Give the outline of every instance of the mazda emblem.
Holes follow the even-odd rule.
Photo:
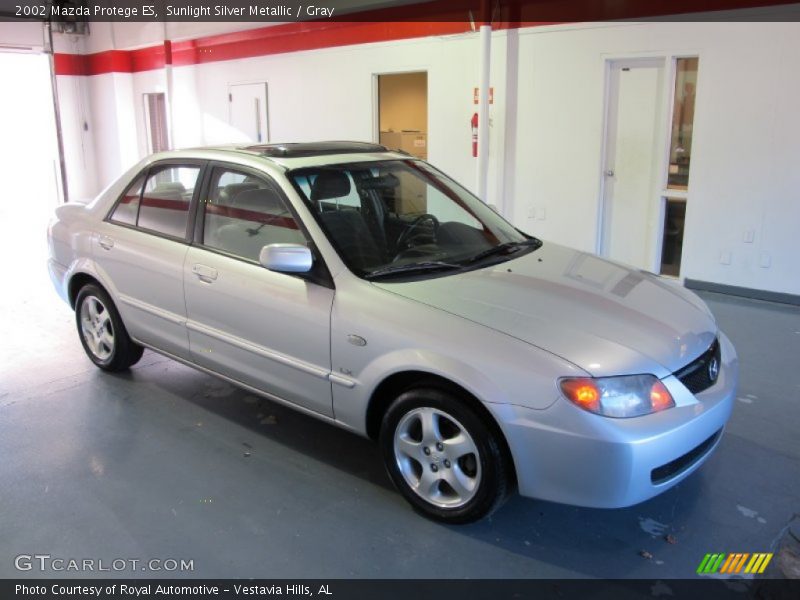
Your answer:
[[[709,363],[707,369],[707,373],[710,381],[714,383],[717,379],[719,372],[719,362],[715,356]]]

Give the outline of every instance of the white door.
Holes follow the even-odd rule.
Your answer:
[[[267,92],[267,83],[253,83],[251,84],[234,84],[229,86],[229,123],[241,136],[237,141],[250,141],[256,143],[269,143],[269,138]]]
[[[611,60],[609,67],[608,110],[606,118],[606,129],[601,242],[601,255],[634,266],[651,270],[655,269],[660,238],[659,221],[661,207],[658,192],[658,171],[663,143],[663,111],[664,59]]]

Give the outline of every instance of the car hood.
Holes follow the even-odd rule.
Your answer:
[[[595,376],[638,373],[650,373],[663,378],[693,360],[709,347],[717,334],[717,327],[706,305],[693,293],[680,286],[649,273],[555,244],[545,243],[540,249],[493,266],[467,272],[408,282],[377,282],[380,288],[491,328],[560,356]]]

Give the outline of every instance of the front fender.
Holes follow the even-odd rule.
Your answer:
[[[367,431],[366,414],[375,390],[387,378],[399,373],[415,371],[436,375],[462,387],[483,403],[519,405],[538,410],[551,406],[559,396],[555,383],[560,376],[586,375],[579,368],[561,358],[513,337],[462,318],[361,282],[339,281],[331,319],[331,357],[333,409],[337,422],[362,433]],[[362,338],[363,344],[352,344],[353,337]]]
[[[506,390],[494,383],[487,375],[468,363],[436,351],[423,349],[405,348],[381,356],[370,362],[362,372],[361,378],[364,383],[365,391],[370,397],[383,380],[402,372],[418,371],[445,378],[462,387],[475,396],[489,402],[505,403],[510,401]]]

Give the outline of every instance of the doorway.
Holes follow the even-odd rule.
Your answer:
[[[380,74],[375,76],[375,87],[377,96],[376,127],[378,134],[378,142],[391,149],[402,151],[422,159],[428,159],[428,76],[426,71],[400,73]]]
[[[60,168],[49,58],[46,54],[32,53],[0,52],[0,77],[11,86],[0,97],[0,130],[6,143],[0,145],[0,167],[3,176],[5,201],[0,206],[0,222],[4,224],[2,240],[10,244],[6,256],[18,256],[21,248],[31,247],[29,240],[36,240],[35,248],[30,248],[39,256],[46,248],[40,241],[48,219],[60,201]],[[22,261],[9,261],[9,266],[18,264]],[[16,248],[12,240],[19,242]]]
[[[166,97],[165,93],[145,93],[143,96],[144,105],[145,125],[148,147],[148,154],[151,154],[165,151],[169,149],[169,142],[166,103]]]
[[[601,255],[667,276],[679,277],[687,210],[697,78],[699,57],[672,56],[667,58],[641,58],[608,61],[607,105],[598,249]]]
[[[47,54],[16,52],[0,52],[0,75],[10,86],[0,97],[0,128],[7,143],[0,145],[0,162],[4,175],[4,184],[8,198],[16,198],[18,202],[3,203],[6,208],[12,208],[16,214],[12,221],[19,222],[19,210],[29,211],[45,205],[51,211],[59,202],[59,161],[49,60]]]
[[[267,82],[255,83],[230,84],[228,89],[229,109],[229,123],[236,132],[237,139],[230,141],[246,141],[256,143],[269,143],[268,92]]]
[[[53,343],[61,345],[52,332],[64,331],[64,323],[70,326],[70,311],[55,295],[48,275],[46,234],[48,222],[61,202],[60,167],[49,57],[41,53],[0,52],[0,77],[7,85],[0,97],[0,128],[4,143],[0,145],[0,176],[3,182],[3,201],[0,205],[0,253],[3,257],[4,294],[0,302],[0,323],[4,336],[4,343],[0,353],[0,379],[6,385],[12,381],[31,387],[41,382],[28,379],[16,381],[8,369],[9,365],[40,364],[41,348]],[[29,371],[32,378],[36,369]]]
[[[608,61],[608,85],[602,203],[600,249],[602,255],[636,267],[652,270],[660,253],[658,247],[662,233],[658,225],[661,210],[657,188],[658,166],[661,162],[664,143],[664,129],[663,96],[665,61],[662,57]]]
[[[695,56],[673,58],[674,88],[672,99],[672,115],[670,129],[669,154],[665,187],[662,192],[662,200],[664,207],[664,233],[661,247],[660,266],[660,274],[679,277],[680,273],[686,211],[689,194],[690,174],[695,107],[695,95],[699,65],[699,58]]]

